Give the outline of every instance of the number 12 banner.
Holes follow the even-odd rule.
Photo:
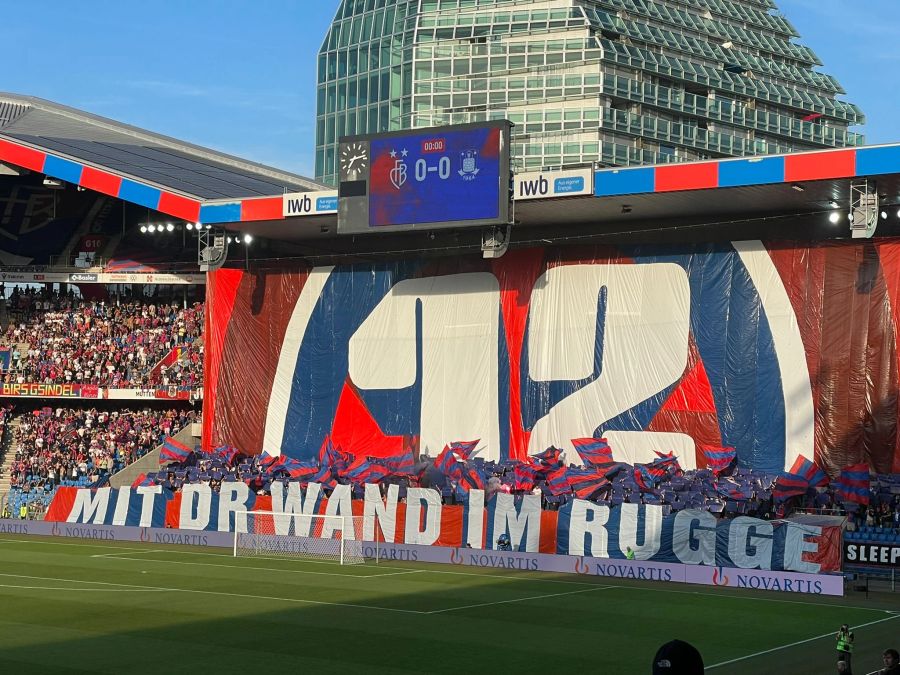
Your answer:
[[[734,447],[740,466],[775,473],[787,470],[803,455],[834,477],[843,466],[866,461],[875,473],[900,472],[898,445],[898,318],[900,314],[900,240],[884,239],[863,242],[725,242],[675,246],[643,245],[519,249],[493,261],[473,257],[406,259],[351,265],[264,272],[265,281],[236,269],[211,273],[207,297],[208,324],[203,447],[231,444],[249,453],[262,452],[314,459],[325,440],[358,456],[391,456],[408,447],[434,457],[451,441],[481,439],[475,456],[488,460],[523,459],[553,446],[564,449],[568,461],[579,462],[570,439],[606,437],[616,462],[648,463],[661,453],[674,452],[684,470],[707,466],[703,447]],[[860,285],[860,264],[868,265],[865,285]]]

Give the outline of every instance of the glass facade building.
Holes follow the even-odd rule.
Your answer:
[[[337,143],[341,136],[498,119],[513,121],[513,167],[518,171],[563,167],[649,164],[862,145],[864,137],[848,129],[865,121],[859,107],[837,99],[844,91],[834,77],[818,71],[821,62],[812,50],[797,42],[798,33],[772,0],[341,0],[318,55],[316,149],[316,177],[335,185]]]

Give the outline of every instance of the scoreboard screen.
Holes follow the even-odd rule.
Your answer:
[[[508,223],[509,213],[509,121],[433,128],[341,139],[338,161],[339,179],[338,232],[350,233],[495,225]]]

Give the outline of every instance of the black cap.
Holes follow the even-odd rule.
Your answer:
[[[704,675],[704,666],[702,658],[698,650],[688,643],[680,640],[673,640],[661,646],[654,657],[652,675]]]

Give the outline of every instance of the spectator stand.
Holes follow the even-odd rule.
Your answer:
[[[14,287],[7,302],[11,322],[0,340],[0,348],[6,355],[0,363],[3,384],[58,384],[89,385],[117,390],[169,387],[195,389],[202,385],[202,347],[203,304],[198,302],[188,307],[180,307],[176,303],[133,300],[122,302],[84,300],[73,294]]]
[[[164,437],[177,433],[197,419],[197,413],[188,407],[168,408],[119,409],[108,403],[97,407],[42,407],[27,411],[13,421],[12,460],[7,504],[13,517],[21,517],[21,507],[25,505],[28,518],[41,518],[59,486],[100,487],[106,484],[110,475],[156,448]]]

